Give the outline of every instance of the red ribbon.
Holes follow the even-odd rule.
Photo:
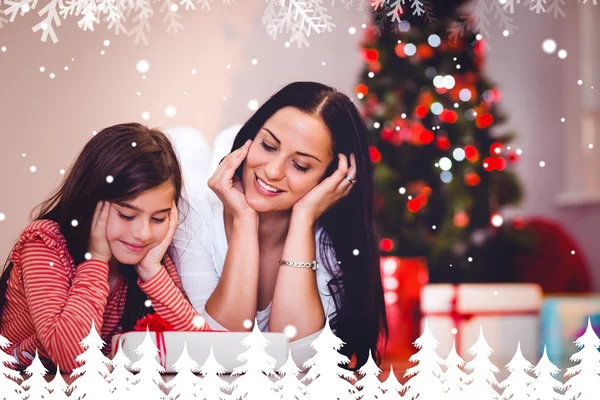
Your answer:
[[[133,331],[143,332],[149,330],[147,331],[155,332],[156,343],[159,353],[159,361],[161,366],[166,369],[167,355],[166,342],[164,336],[164,331],[173,331],[174,329],[172,325],[161,317],[157,312],[153,314],[149,314],[137,321],[136,325],[134,326]]]
[[[465,313],[458,311],[459,288],[455,285],[453,288],[453,293],[450,312],[423,312],[421,316],[425,318],[432,317],[450,317],[453,321],[453,326],[456,330],[455,339],[455,345],[457,353],[460,355],[462,351],[461,347],[461,332],[459,328],[462,323],[470,320],[475,317],[484,317],[491,316],[495,317],[508,316],[534,316],[539,314],[539,310],[527,310],[505,311],[481,311]]]

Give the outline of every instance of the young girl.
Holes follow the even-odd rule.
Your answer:
[[[181,171],[173,149],[165,134],[138,124],[132,123],[113,126],[101,131],[87,143],[57,192],[43,204],[35,220],[20,236],[11,253],[0,282],[0,333],[13,343],[9,351],[16,357],[21,367],[29,366],[36,352],[48,364],[58,365],[62,371],[69,372],[78,366],[74,358],[83,351],[78,343],[90,332],[92,320],[107,345],[103,350],[107,355],[110,350],[111,337],[116,333],[131,330],[139,318],[154,310],[177,330],[204,330],[208,326],[197,315],[183,293],[175,268],[166,252],[178,223],[177,205],[182,189]]]
[[[370,351],[376,356],[378,340],[386,336],[387,327],[379,261],[378,243],[373,226],[373,171],[367,143],[367,128],[358,111],[348,97],[327,86],[311,82],[298,82],[286,86],[273,96],[249,119],[236,136],[231,153],[224,158],[207,184],[213,191],[201,198],[190,199],[191,211],[174,236],[175,259],[182,281],[191,302],[213,328],[239,331],[248,330],[247,320],[257,322],[261,331],[292,332],[290,347],[296,363],[300,365],[312,354],[311,343],[323,328],[328,316],[333,331],[346,343],[340,351],[349,357],[356,356],[356,366],[364,365]]]

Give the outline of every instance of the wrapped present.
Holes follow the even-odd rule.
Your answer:
[[[442,358],[446,358],[455,339],[457,351],[467,362],[470,358],[468,350],[476,341],[482,328],[486,340],[494,352],[489,359],[501,369],[514,355],[519,341],[524,356],[535,364],[538,360],[539,338],[539,313],[543,298],[541,287],[535,284],[431,284],[425,286],[421,293],[421,327],[423,328],[426,320],[431,331],[439,343],[438,353]]]
[[[569,361],[570,356],[579,350],[573,342],[582,335],[587,326],[588,318],[590,319],[592,327],[599,336],[600,334],[600,295],[585,295],[571,296],[563,296],[549,296],[544,299],[540,316],[541,320],[540,329],[541,334],[540,351],[546,346],[548,358],[561,369],[574,364]]]
[[[212,348],[214,356],[219,364],[223,366],[227,373],[231,373],[235,368],[244,364],[236,359],[242,353],[247,350],[241,343],[250,334],[246,332],[210,331],[182,332],[173,331],[173,326],[157,313],[146,315],[138,321],[131,332],[113,336],[111,358],[116,354],[120,345],[124,354],[134,363],[140,358],[135,351],[146,338],[147,330],[158,350],[158,361],[167,373],[175,373],[173,366],[181,355],[186,343],[188,353],[200,366],[206,361]],[[269,344],[264,351],[276,360],[276,368],[281,367],[286,362],[288,355],[288,337],[282,333],[268,333],[262,333]]]
[[[244,364],[236,359],[240,354],[247,350],[241,343],[249,334],[245,332],[175,332],[171,331],[157,332],[150,331],[150,336],[159,350],[158,360],[167,373],[175,373],[173,366],[180,356],[186,342],[189,355],[201,366],[208,357],[211,348],[216,359],[225,369],[227,373],[231,373],[233,369]],[[124,353],[133,363],[140,358],[134,350],[145,340],[146,332],[133,332],[113,336],[111,359],[117,351],[120,342]],[[264,332],[264,337],[269,343],[265,351],[276,360],[276,368],[280,368],[287,360],[288,352],[288,337],[282,333],[274,333]]]
[[[419,305],[421,288],[428,282],[428,273],[426,259],[417,257],[411,258],[401,258],[393,256],[381,257],[381,271],[382,275],[389,335],[384,352],[385,357],[390,357],[407,359],[413,350],[412,343],[419,336],[420,309]]]

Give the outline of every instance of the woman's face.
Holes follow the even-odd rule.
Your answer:
[[[107,222],[107,237],[111,251],[116,260],[124,264],[134,265],[140,262],[152,247],[160,243],[165,237],[169,228],[169,213],[172,207],[175,194],[175,189],[171,181],[143,192],[134,198],[123,201],[112,202]]]
[[[242,181],[246,198],[249,205],[258,212],[290,210],[294,204],[319,183],[333,158],[331,134],[325,124],[320,118],[309,115],[293,107],[286,107],[279,110],[265,122],[264,126],[260,129],[251,145],[243,167],[243,177]]]

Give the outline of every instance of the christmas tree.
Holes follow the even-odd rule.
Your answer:
[[[457,10],[465,0],[433,0],[426,3],[427,12],[421,16],[413,15],[407,4],[391,23],[392,2],[377,2],[372,23],[367,27],[361,54],[365,62],[365,67],[355,91],[362,104],[363,113],[369,129],[370,154],[373,161],[376,185],[376,213],[381,249],[386,255],[427,257],[431,282],[512,281],[514,275],[510,269],[512,257],[529,243],[523,220],[514,209],[521,199],[521,187],[510,167],[518,161],[520,150],[508,146],[513,135],[498,127],[506,120],[499,108],[500,92],[482,73],[486,44],[481,36],[459,27],[462,11]]]
[[[27,390],[22,397],[23,400],[39,400],[46,399],[50,394],[48,388],[48,384],[45,378],[44,378],[48,371],[45,368],[39,358],[37,350],[36,351],[35,357],[32,361],[31,365],[26,368],[25,373],[30,377],[20,385]]]
[[[0,399],[5,400],[21,400],[22,396],[20,394],[23,390],[17,381],[22,379],[18,371],[15,371],[9,367],[16,365],[16,359],[11,355],[6,353],[4,350],[10,347],[11,343],[4,336],[0,335],[0,392],[1,396]]]
[[[600,386],[600,339],[594,331],[589,318],[587,328],[583,335],[574,342],[580,350],[571,356],[569,360],[580,363],[568,368],[565,376],[571,378],[564,384],[565,392],[565,397],[569,399],[585,400],[598,399],[598,389]]]
[[[383,400],[399,400],[402,398],[400,394],[404,389],[403,385],[398,381],[394,373],[393,367],[390,363],[390,371],[387,379],[382,383],[381,388],[384,391],[384,395],[380,398]]]
[[[533,365],[523,356],[519,342],[514,356],[507,366],[507,368],[510,373],[509,377],[500,384],[500,387],[505,388],[501,398],[503,400],[525,400],[530,399],[531,386],[535,380],[529,373],[533,370]]]
[[[241,343],[247,350],[237,356],[237,360],[245,364],[234,368],[232,375],[236,376],[240,375],[231,385],[233,389],[232,398],[236,400],[242,399],[249,400],[275,400],[279,398],[274,389],[274,382],[270,377],[277,377],[275,370],[276,360],[266,352],[266,348],[269,343],[257,326],[258,324],[255,318],[253,330]]]
[[[92,318],[90,332],[80,343],[81,346],[85,351],[77,356],[76,361],[82,364],[81,366],[72,371],[71,377],[78,377],[71,385],[71,397],[75,400],[79,400],[84,398],[87,400],[102,400],[110,397],[110,388],[106,379],[110,372],[108,368],[110,361],[101,351],[105,344],[95,327],[94,321]]]
[[[533,374],[538,378],[532,383],[531,400],[561,400],[565,397],[561,393],[559,393],[555,390],[563,391],[563,384],[553,376],[560,372],[560,369],[550,361],[547,355],[546,347],[545,345],[543,355],[538,363],[532,370]]]
[[[403,397],[407,399],[425,398],[438,399],[445,399],[444,388],[441,380],[443,376],[442,366],[445,366],[445,361],[437,355],[436,349],[439,344],[431,332],[428,327],[427,321],[425,321],[425,326],[422,335],[415,341],[414,345],[419,351],[410,357],[408,361],[419,364],[406,370],[405,377],[411,377],[405,385],[405,393]]]
[[[381,370],[372,358],[371,351],[369,351],[369,356],[367,361],[358,371],[362,378],[354,386],[360,389],[356,399],[365,400],[375,400],[383,397],[382,384],[379,380],[378,377],[381,372]]]
[[[70,395],[66,395],[69,390],[69,386],[64,380],[60,371],[60,367],[58,365],[55,373],[55,377],[52,380],[47,386],[47,389],[52,393],[45,398],[48,400],[69,400]]]
[[[200,378],[195,374],[200,371],[200,366],[191,357],[187,349],[187,342],[184,342],[184,347],[181,355],[173,366],[177,374],[173,379],[165,385],[170,389],[169,398],[173,400],[191,400],[196,399],[197,386],[200,382]]]
[[[500,385],[495,376],[499,371],[497,367],[488,359],[493,351],[485,339],[481,327],[480,334],[475,344],[468,350],[469,354],[473,356],[472,360],[465,364],[465,369],[471,372],[465,381],[466,385],[463,389],[463,395],[460,399],[471,400],[476,400],[485,399],[494,400],[500,397],[494,387],[499,387]]]
[[[130,366],[133,370],[139,372],[129,381],[132,385],[130,388],[130,398],[141,399],[163,400],[167,397],[162,389],[165,385],[161,374],[165,372],[165,368],[158,362],[156,358],[160,352],[151,338],[148,328],[144,340],[135,350],[136,353],[140,358]]]
[[[216,359],[213,352],[213,348],[211,345],[209,355],[199,371],[203,377],[201,381],[197,386],[196,397],[199,400],[226,400],[230,398],[230,396],[222,390],[228,390],[229,392],[230,386],[224,379],[219,376],[226,372],[226,370]]]
[[[124,353],[122,347],[122,340],[119,338],[118,345],[118,349],[111,362],[113,369],[107,380],[109,383],[109,389],[112,394],[112,400],[127,400],[129,396],[129,391],[134,374],[128,370],[132,362],[129,359]]]
[[[298,379],[298,376],[301,372],[292,358],[291,349],[288,349],[288,358],[282,367],[277,371],[281,377],[279,381],[276,382],[275,387],[280,400],[295,400],[302,399],[304,396],[305,385]]]
[[[453,340],[452,348],[448,356],[445,360],[445,362],[447,369],[443,377],[443,384],[447,400],[461,400],[463,395],[467,375],[463,370],[465,363],[464,359],[456,351],[455,341]]]

